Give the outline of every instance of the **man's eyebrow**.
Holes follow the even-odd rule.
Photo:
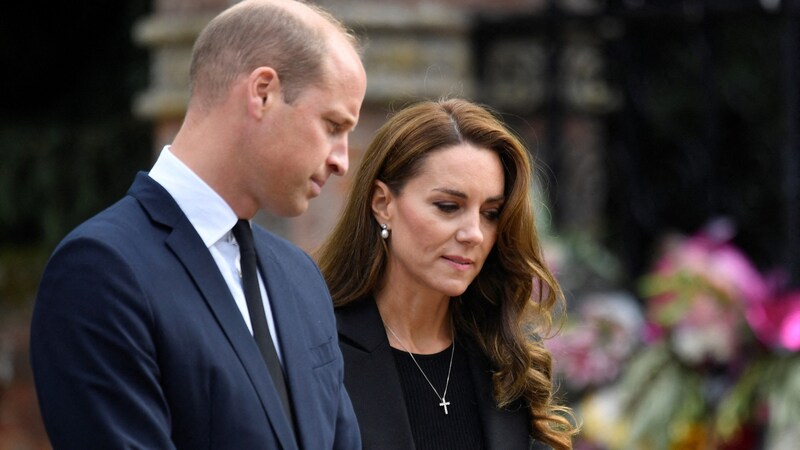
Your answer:
[[[350,129],[350,131],[354,130],[357,124],[357,120],[353,118],[350,114],[333,111],[328,115],[330,119],[341,124],[341,125],[345,126]]]
[[[354,130],[357,124],[357,121],[349,117],[345,117],[342,119],[342,123],[352,130],[350,131]]]

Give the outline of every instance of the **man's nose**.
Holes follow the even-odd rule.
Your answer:
[[[334,145],[328,158],[328,164],[332,173],[339,176],[343,176],[347,173],[349,166],[349,157],[348,140],[345,136]]]

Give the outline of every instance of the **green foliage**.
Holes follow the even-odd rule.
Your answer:
[[[73,227],[123,195],[135,172],[148,166],[152,152],[150,126],[131,116],[131,99],[148,84],[147,49],[137,46],[130,37],[134,23],[145,16],[150,7],[150,0],[129,0],[121,3],[108,2],[54,3],[43,8],[33,3],[18,2],[10,5],[0,30],[0,59],[10,62],[9,69],[2,72],[3,101],[0,105],[0,249],[12,246],[52,247]]]
[[[0,316],[4,316],[6,311],[20,310],[31,303],[47,257],[47,251],[41,247],[22,247],[20,248],[12,248],[0,249]]]
[[[0,175],[0,243],[17,245],[41,243],[52,245],[62,238],[71,228],[111,203],[124,194],[137,170],[145,169],[150,159],[150,130],[148,126],[121,118],[110,118],[105,120],[78,125],[51,123],[44,126],[34,123],[0,123],[0,146],[3,150],[3,162]]]
[[[736,384],[731,390],[728,396],[723,399],[718,409],[715,427],[723,439],[730,439],[739,431],[742,425],[752,418],[753,405],[757,398],[758,390],[763,387],[763,382],[765,378],[765,371],[769,364],[769,360],[765,359],[756,361],[746,368]]]
[[[768,435],[771,440],[781,440],[784,446],[791,444],[786,439],[800,438],[797,428],[797,423],[800,416],[800,358],[795,354],[788,354],[774,362],[768,369],[767,376],[771,382],[763,387],[767,392],[767,399],[770,417]],[[777,443],[768,442],[778,448]]]
[[[622,400],[630,426],[628,448],[646,448],[656,450],[667,450],[675,439],[675,435],[692,426],[705,412],[699,387],[700,381],[697,374],[687,369],[671,357],[668,348],[663,345],[655,345],[645,349],[631,361],[621,382],[626,394]]]
[[[145,17],[150,8],[151,0],[127,0],[123,2],[53,2],[44,6],[34,2],[12,2],[5,6],[0,25],[0,59],[6,63],[0,74],[3,96],[0,106],[0,314],[29,305],[48,254],[56,244],[71,228],[109,205],[124,194],[136,171],[149,167],[152,154],[151,126],[131,115],[132,98],[148,84],[147,49],[135,45],[131,36],[135,21]]]

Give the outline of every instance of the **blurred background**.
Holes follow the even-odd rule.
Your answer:
[[[536,163],[535,208],[547,258],[566,291],[570,313],[559,334],[546,342],[554,354],[560,396],[574,406],[585,427],[575,447],[582,449],[796,449],[800,430],[800,0],[318,0],[362,37],[369,85],[359,127],[351,138],[351,167],[356,167],[373,133],[389,114],[415,99],[463,96],[495,108],[527,144]],[[0,17],[1,100],[0,105],[0,450],[49,448],[39,417],[27,356],[28,326],[37,283],[51,250],[70,229],[125,194],[137,171],[148,170],[162,146],[169,143],[180,124],[188,96],[187,77],[192,40],[209,19],[230,4],[231,0],[127,0],[116,2],[11,2]],[[257,220],[311,252],[330,230],[349,186],[347,177],[330,184],[305,215],[288,220],[261,214]]]

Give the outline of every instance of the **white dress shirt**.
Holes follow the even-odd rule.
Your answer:
[[[252,334],[252,326],[242,287],[242,281],[237,268],[239,253],[238,246],[231,230],[238,220],[237,216],[228,204],[208,185],[170,151],[170,146],[165,146],[148,175],[166,189],[189,220],[209,250],[223,277],[247,326]],[[260,272],[258,278],[269,330],[279,357],[282,359],[269,300]]]

